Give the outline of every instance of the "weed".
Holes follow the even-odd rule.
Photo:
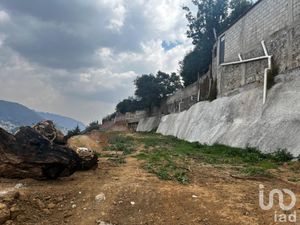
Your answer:
[[[290,153],[285,149],[280,149],[275,152],[271,154],[270,155],[271,158],[277,162],[281,163],[285,162],[289,162],[290,161],[294,158],[292,154]]]
[[[244,173],[249,176],[254,176],[254,177],[256,176],[271,177],[271,174],[265,169],[257,167],[247,167],[240,172]]]

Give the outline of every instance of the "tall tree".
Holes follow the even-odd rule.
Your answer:
[[[159,106],[162,100],[166,98],[169,95],[173,93],[182,86],[181,84],[180,77],[174,73],[170,75],[166,73],[159,71],[155,77],[153,74],[143,75],[139,77],[135,80],[136,89],[135,94],[140,100],[141,101],[143,106],[149,109],[150,108],[154,106]]]
[[[117,104],[116,109],[116,111],[124,114],[124,113],[128,112],[132,112],[143,109],[143,105],[141,101],[138,100],[133,97],[128,97],[130,98],[125,99]]]
[[[189,85],[197,80],[198,74],[202,75],[207,71],[211,63],[213,46],[216,40],[216,37],[251,6],[252,2],[248,0],[192,0],[192,3],[197,7],[197,12],[194,16],[191,9],[187,7],[182,7],[186,12],[186,16],[188,23],[187,37],[192,39],[195,46],[192,52],[187,54],[181,64],[181,75],[184,81],[185,86]]]

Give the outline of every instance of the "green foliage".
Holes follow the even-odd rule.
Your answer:
[[[197,81],[198,77],[198,75],[201,75],[207,72],[209,68],[209,64],[211,63],[211,57],[212,57],[211,53],[210,48],[201,48],[195,47],[194,50],[193,50],[188,53],[187,53],[182,62],[180,62],[180,67],[181,75],[183,79],[185,87]]]
[[[113,135],[109,136],[108,141],[109,145],[103,150],[110,151],[118,151],[123,152],[123,155],[127,155],[131,154],[134,150],[134,142],[132,137],[126,136],[119,134],[115,134],[117,135]]]
[[[198,75],[203,75],[208,69],[211,63],[213,46],[216,40],[216,36],[218,36],[240,16],[247,11],[252,4],[252,2],[248,0],[198,0],[191,0],[197,10],[194,16],[191,9],[186,6],[182,8],[186,11],[186,16],[188,23],[187,37],[192,39],[195,46],[192,52],[188,53],[180,64],[181,70],[180,74],[184,81],[185,86],[189,85],[197,80]]]
[[[279,163],[288,162],[292,160],[293,159],[294,159],[293,155],[290,153],[285,149],[281,149],[271,154],[270,155],[271,158],[275,161]]]
[[[113,113],[108,115],[102,119],[102,123],[105,123],[107,121],[111,121],[115,118],[116,114],[116,112]]]
[[[158,106],[160,105],[161,101],[181,87],[180,77],[174,73],[170,75],[166,73],[159,71],[155,77],[153,74],[143,75],[139,77],[135,80],[135,84],[136,88],[135,95],[136,95],[138,99],[140,99],[142,105],[146,108],[150,109],[151,107]]]
[[[156,174],[160,179],[177,181],[181,183],[187,183],[189,170],[188,165],[192,165],[190,161],[219,165],[229,165],[232,167],[249,176],[265,176],[270,177],[269,169],[276,169],[285,162],[289,162],[293,158],[292,155],[284,150],[279,150],[272,154],[266,154],[254,148],[240,149],[218,144],[212,146],[204,145],[197,143],[191,143],[169,136],[164,136],[152,133],[142,133],[136,140],[137,142],[142,144],[145,146],[145,150],[136,156],[140,160],[144,160],[144,168],[150,172]]]
[[[241,16],[253,5],[252,1],[246,0],[231,0],[229,3],[229,7],[231,11],[231,12],[228,17],[227,17],[225,21],[224,28],[222,29],[226,28],[231,25],[236,21],[238,20],[240,16]]]
[[[125,114],[127,112],[134,112],[140,110],[141,110],[145,107],[144,106],[141,101],[138,100],[133,97],[129,97],[128,99],[125,99],[117,104],[116,109],[116,111]]]
[[[98,121],[94,121],[92,122],[88,125],[84,131],[84,133],[86,133],[90,132],[94,130],[99,130],[100,125]]]
[[[68,139],[72,137],[80,134],[81,132],[79,126],[77,125],[73,130],[69,130],[65,138]]]
[[[272,177],[272,176],[266,169],[258,167],[247,167],[245,168],[241,171],[241,172],[249,176],[255,177],[259,176],[257,177]]]

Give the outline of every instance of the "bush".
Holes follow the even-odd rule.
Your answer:
[[[67,140],[72,137],[80,134],[81,132],[79,126],[77,125],[73,130],[69,130],[66,136],[65,137],[66,141]]]
[[[285,149],[281,149],[271,154],[272,157],[274,161],[281,163],[286,162],[288,162],[292,160],[293,159],[294,159],[293,155],[290,153]]]

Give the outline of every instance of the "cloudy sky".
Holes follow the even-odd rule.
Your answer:
[[[113,111],[117,102],[122,99],[132,95],[134,91],[133,80],[139,75],[147,73],[154,73],[159,70],[170,72],[178,70],[178,62],[183,59],[184,54],[192,48],[191,41],[186,38],[185,33],[187,23],[181,6],[188,4],[189,0],[49,0],[0,0],[0,99],[18,102],[37,110],[57,113],[75,118],[87,123],[94,120],[100,120],[104,116]]]

